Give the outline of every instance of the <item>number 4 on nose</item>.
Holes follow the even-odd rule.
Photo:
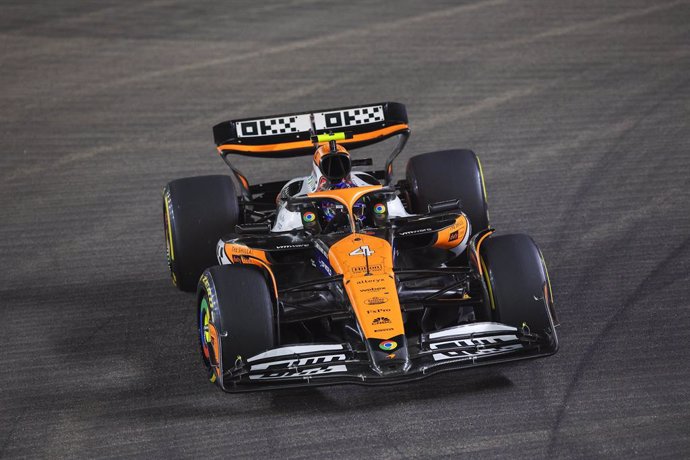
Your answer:
[[[374,251],[370,249],[366,244],[365,246],[361,246],[357,249],[353,251],[349,254],[350,256],[361,255],[367,256],[367,257],[375,253],[374,252]]]

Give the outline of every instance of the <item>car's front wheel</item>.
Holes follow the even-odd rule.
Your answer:
[[[553,303],[551,287],[544,261],[539,248],[529,236],[522,234],[511,234],[507,235],[492,236],[483,241],[480,248],[482,270],[487,287],[492,318],[498,322],[519,328],[525,328],[535,333],[551,335],[555,340],[554,321],[552,317]]]
[[[277,327],[274,311],[274,299],[266,278],[260,267],[241,265],[225,265],[212,267],[204,271],[199,281],[197,293],[198,307],[198,322],[199,340],[202,358],[210,379],[223,388],[223,372],[234,367],[235,363],[276,347],[277,343]]]

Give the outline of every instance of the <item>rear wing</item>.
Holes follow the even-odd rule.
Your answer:
[[[396,102],[385,102],[372,104],[323,110],[319,111],[293,113],[256,118],[247,118],[222,122],[213,127],[214,140],[221,155],[235,154],[258,157],[279,158],[313,154],[315,148],[311,136],[339,131],[347,134],[346,138],[338,142],[350,149],[359,148],[379,142],[396,135],[409,133],[407,113],[404,105]]]

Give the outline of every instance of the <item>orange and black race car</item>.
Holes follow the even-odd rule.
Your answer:
[[[551,287],[542,254],[531,238],[521,234],[496,235],[490,227],[483,176],[478,158],[471,150],[447,150],[420,154],[408,160],[405,179],[393,183],[393,163],[411,133],[404,104],[390,102],[230,121],[214,126],[215,143],[233,174],[185,178],[172,181],[163,189],[166,248],[172,281],[181,290],[195,292],[201,355],[211,381],[230,392],[297,386],[346,383],[385,384],[421,378],[443,371],[544,356],[557,352],[558,343]],[[273,158],[312,155],[311,174],[295,179],[253,185],[228,159],[235,154]],[[371,158],[352,159],[349,151],[395,137],[399,140],[381,171],[373,168]]]

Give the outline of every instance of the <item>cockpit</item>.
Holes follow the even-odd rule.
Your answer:
[[[367,186],[311,193],[306,196],[291,198],[286,205],[290,211],[297,211],[301,213],[302,226],[308,232],[314,234],[320,234],[340,232],[348,233],[361,231],[368,228],[380,228],[387,225],[389,214],[389,207],[397,205],[398,200],[394,190],[382,188],[381,186]]]

